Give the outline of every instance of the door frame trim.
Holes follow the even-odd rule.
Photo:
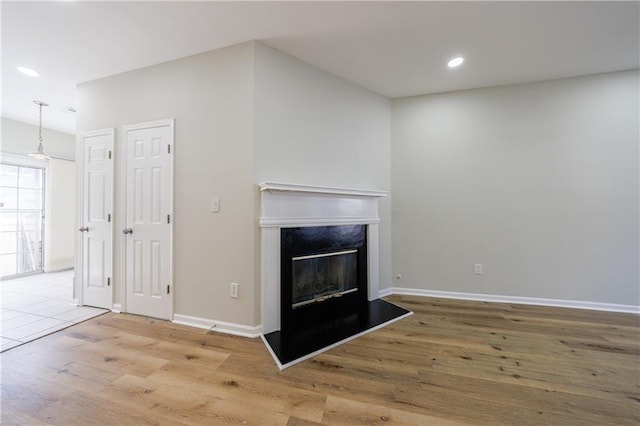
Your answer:
[[[174,237],[174,176],[175,128],[175,118],[166,119],[126,125],[122,126],[120,145],[120,150],[123,154],[120,156],[119,165],[121,171],[120,192],[119,197],[121,201],[119,211],[120,221],[121,227],[126,227],[126,220],[127,178],[127,134],[129,131],[161,127],[169,127],[170,131],[170,139],[171,153],[169,161],[169,212],[171,219],[169,233],[169,278],[170,282],[169,307],[169,316],[168,320],[173,320],[174,312],[174,296],[175,292],[174,277],[174,249],[173,245]],[[126,254],[127,256],[126,244],[127,240],[124,234],[119,233],[120,239],[120,250],[121,254],[120,259],[120,312],[127,312],[126,287]]]
[[[84,211],[84,173],[85,169],[84,158],[84,148],[85,150],[84,138],[88,137],[103,136],[110,136],[112,145],[111,182],[111,203],[112,215],[115,205],[115,188],[114,184],[115,170],[115,163],[114,159],[116,149],[115,128],[105,128],[97,130],[78,133],[76,137],[76,207],[75,228],[77,229],[82,226]],[[74,298],[77,305],[84,306],[84,299],[82,279],[83,275],[83,234],[76,230],[76,254],[74,262]],[[109,252],[110,259],[109,266],[107,270],[109,277],[114,278],[114,228],[115,218],[112,218],[110,225],[111,249]],[[108,305],[113,307],[114,299],[114,285],[113,281],[109,293],[110,299]]]

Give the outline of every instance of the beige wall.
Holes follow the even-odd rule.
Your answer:
[[[259,325],[259,195],[255,184],[265,180],[310,184],[391,190],[391,197],[381,203],[381,288],[390,287],[393,274],[402,273],[403,279],[392,284],[411,288],[622,303],[638,298],[638,172],[637,73],[624,73],[396,100],[392,101],[258,43],[250,42],[79,85],[78,132],[115,127],[115,230],[120,230],[121,188],[119,164],[120,131],[123,125],[175,117],[175,202],[174,313],[251,326]],[[121,294],[120,232],[115,232],[115,295]],[[229,298],[229,282],[240,283],[240,298]],[[211,198],[220,198],[221,213],[209,212]],[[484,263],[484,276],[472,275],[472,263]]]
[[[73,268],[75,252],[74,243],[78,232],[75,227],[74,213],[75,199],[76,165],[74,161],[55,159],[48,160],[47,177],[47,193],[46,200],[45,249],[44,268],[45,272],[55,271],[64,269]]]
[[[78,85],[77,133],[109,127],[116,128],[115,169],[115,193],[114,282],[116,298],[121,292],[121,205],[120,134],[123,125],[175,117],[174,214],[174,313],[254,326],[254,235],[253,192],[255,184],[253,174],[253,43],[238,45]],[[229,282],[240,283],[240,299],[229,299]],[[210,200],[215,197],[221,199],[221,210],[217,214],[210,212]]]
[[[513,86],[473,90],[393,100],[392,119],[393,268],[402,277],[394,286],[417,289],[570,300],[640,306],[639,263],[639,80],[638,70]],[[484,275],[473,275],[473,263],[483,263]]]
[[[115,170],[115,230],[122,229],[119,214],[122,199],[119,164],[119,138],[122,125],[175,117],[175,204],[174,289],[175,313],[212,320],[254,326],[260,324],[259,250],[259,199],[257,183],[267,180],[388,190],[390,186],[390,104],[389,100],[258,43],[251,42],[82,84],[78,87],[78,132],[114,127],[116,131]],[[387,285],[390,274],[390,206],[387,198],[381,208],[382,285]],[[120,232],[115,232],[115,294],[119,296],[122,283],[118,279],[121,273]],[[240,298],[229,298],[230,282],[240,283]],[[220,198],[221,213],[210,213],[210,199]]]
[[[256,43],[255,70],[255,172],[257,182],[267,181],[390,191],[390,100],[266,46]],[[380,287],[389,287],[391,278],[391,242],[390,197],[380,199]]]

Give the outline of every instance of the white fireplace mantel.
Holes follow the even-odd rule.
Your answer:
[[[260,191],[277,191],[290,192],[315,193],[335,195],[347,195],[363,197],[384,197],[389,194],[385,191],[333,187],[314,186],[310,185],[269,182],[264,182],[259,184]]]
[[[272,182],[264,182],[259,184],[261,195],[261,288],[262,310],[262,333],[267,334],[280,329],[280,229],[290,227],[360,224],[367,225],[368,281],[368,300],[378,299],[379,283],[379,227],[378,199],[387,196],[387,192],[375,190],[326,187]]]

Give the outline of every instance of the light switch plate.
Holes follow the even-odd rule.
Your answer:
[[[233,298],[238,298],[239,296],[239,284],[237,283],[230,283],[230,297]]]

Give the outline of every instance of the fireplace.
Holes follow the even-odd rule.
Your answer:
[[[368,289],[367,264],[367,238],[366,225],[342,225],[332,226],[281,228],[281,280],[281,330],[293,329],[297,325],[307,326],[314,323],[330,321],[345,313],[351,312],[367,302]]]
[[[378,200],[388,194],[384,191],[338,188],[268,182],[259,184],[261,196],[261,269],[260,273],[261,287],[262,339],[280,369],[286,368],[326,350],[411,314],[406,310],[379,299],[379,227]]]

